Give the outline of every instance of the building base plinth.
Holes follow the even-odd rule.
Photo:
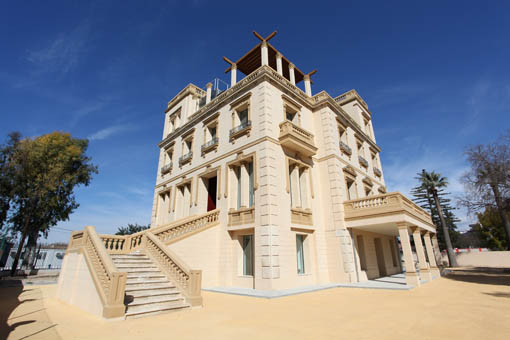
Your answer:
[[[413,273],[406,273],[405,277],[406,279],[406,284],[410,286],[420,286],[420,279],[419,275],[415,272],[411,272]]]

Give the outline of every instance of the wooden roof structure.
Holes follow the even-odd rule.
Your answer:
[[[233,62],[224,56],[224,59],[227,63],[236,64],[238,70],[242,72],[244,75],[248,75],[257,69],[262,65],[261,46],[266,41],[268,49],[268,64],[275,70],[277,70],[276,56],[278,52],[272,45],[267,42],[278,33],[275,31],[265,38],[263,38],[255,31],[253,31],[254,35],[261,41],[240,59],[235,62]],[[282,55],[282,68],[283,76],[290,81],[289,68],[290,61]],[[304,79],[305,74],[294,65],[295,84],[297,84]],[[232,66],[230,66],[225,71],[226,74],[231,70]]]

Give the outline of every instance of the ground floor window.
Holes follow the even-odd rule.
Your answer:
[[[305,272],[305,268],[304,249],[304,245],[305,235],[300,234],[296,234],[296,240],[297,260],[297,270],[298,274],[304,274]]]
[[[243,275],[248,276],[253,276],[253,235],[243,235],[242,238],[243,260]]]

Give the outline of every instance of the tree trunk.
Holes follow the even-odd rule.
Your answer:
[[[491,185],[491,188],[494,194],[495,199],[496,203],[497,209],[504,224],[505,234],[506,232],[507,245],[507,249],[510,250],[510,221],[506,212],[504,205],[502,201],[501,194],[497,185]]]
[[[433,191],[433,195],[436,206],[437,211],[441,222],[444,238],[446,244],[448,257],[449,261],[451,267],[458,267],[455,254],[453,250],[452,244],[450,238],[449,231],[447,226],[443,215],[441,206],[440,205],[439,198],[436,191]]]
[[[14,276],[16,272],[19,261],[23,247],[28,231],[28,227],[30,219],[29,215],[28,217],[27,215],[24,228],[22,233],[22,237],[19,244],[13,264],[11,269],[10,276]]]
[[[30,270],[34,269],[34,261],[38,236],[38,230],[35,231],[28,234],[28,240],[25,253],[25,255],[23,261],[22,268],[30,269]]]

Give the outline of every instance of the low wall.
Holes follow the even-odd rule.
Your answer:
[[[456,258],[458,266],[467,267],[480,267],[503,268],[510,268],[510,251],[487,251],[485,252],[474,251],[470,252],[461,252],[456,254]],[[443,261],[448,262],[447,256],[443,254]]]

